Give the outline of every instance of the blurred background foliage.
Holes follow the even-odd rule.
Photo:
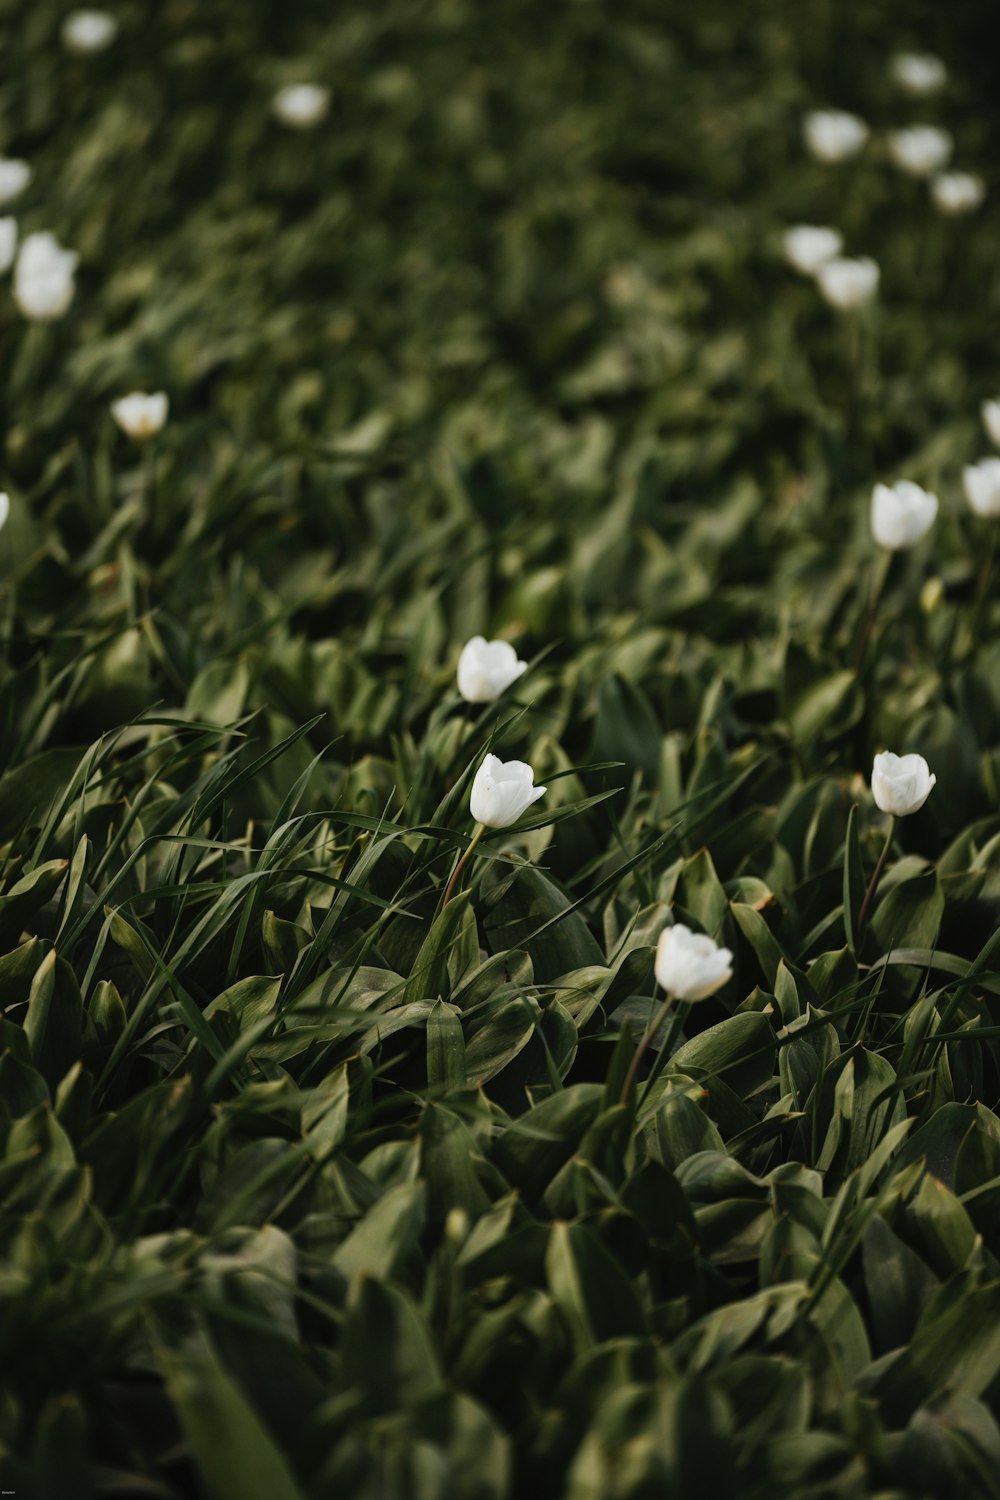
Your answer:
[[[19,1495],[206,1497],[674,1497],[1000,1494],[1000,1031],[1000,652],[990,530],[961,499],[960,468],[984,452],[978,404],[1000,393],[996,98],[989,7],[570,0],[547,6],[445,0],[366,6],[177,0],[115,5],[121,33],[107,53],[81,59],[59,45],[62,5],[0,5],[0,149],[35,172],[15,212],[22,233],[49,228],[81,255],[75,303],[59,324],[29,327],[0,281],[0,480],[13,502],[0,542],[0,1370],[0,1467]],[[632,1043],[651,1012],[653,944],[671,911],[735,950],[735,979],[683,1021],[636,1114],[618,1103]],[[468,833],[468,776],[486,745],[531,761],[549,793],[517,831],[485,842],[469,890],[441,911],[441,888]],[[887,161],[883,132],[918,118],[943,123],[992,194],[975,218],[947,219]],[[830,222],[883,270],[878,306],[856,322],[837,315],[782,260],[783,228]],[[904,823],[866,935],[850,922],[883,834],[865,784],[874,750],[921,750],[939,779],[926,809]],[[904,475],[938,491],[942,511],[931,541],[887,567],[880,607],[867,508],[872,482]],[[453,690],[457,650],[474,633],[510,638],[532,668],[496,706],[471,711]],[[858,161],[829,168],[805,155],[801,115],[828,103],[861,113],[874,137]],[[145,456],[113,427],[107,403],[136,385],[170,392],[171,420]],[[905,48],[941,52],[952,76],[942,97],[913,104],[889,83],[888,57]],[[329,118],[297,135],[272,117],[274,89],[306,77],[332,88]]]

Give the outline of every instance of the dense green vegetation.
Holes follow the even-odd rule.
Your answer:
[[[270,0],[122,0],[113,45],[82,57],[60,43],[61,4],[0,6],[0,153],[31,163],[31,184],[1,212],[79,253],[73,304],[56,322],[29,323],[0,278],[0,485],[11,497],[0,553],[0,1471],[20,1500],[133,1495],[220,1500],[510,1500],[532,1494],[583,1500],[1000,1496],[1000,642],[991,523],[965,503],[961,468],[988,452],[979,404],[1000,394],[996,94],[981,8],[619,0],[277,5]],[[633,1049],[655,1006],[654,947],[677,920],[734,950],[733,979],[699,1006],[679,1006],[623,1102]],[[844,316],[783,261],[782,233],[790,223],[831,224],[882,269],[875,304]],[[946,125],[960,165],[994,188],[978,213],[950,218],[886,158],[885,131],[917,120]],[[469,787],[485,750],[529,761],[548,792],[512,830],[487,834],[446,906],[443,891],[470,836]],[[856,920],[887,829],[868,788],[874,752],[921,752],[938,779],[924,809],[899,820],[869,920]],[[918,547],[883,553],[868,525],[872,484],[905,477],[936,492],[941,513]],[[454,688],[459,648],[474,634],[510,639],[530,668],[496,703],[467,706]],[[857,111],[873,132],[860,156],[831,166],[805,152],[802,115],[826,104]],[[950,71],[943,93],[914,102],[889,80],[889,57],[904,47],[940,52]],[[135,387],[169,392],[167,425],[144,446],[117,430],[108,405]],[[331,87],[329,115],[308,133],[275,120],[274,90],[304,78]]]

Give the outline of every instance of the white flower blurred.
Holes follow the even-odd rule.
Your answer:
[[[135,391],[111,403],[111,413],[119,428],[131,438],[141,442],[155,435],[163,428],[168,414],[169,398],[165,392],[146,393]]]
[[[990,439],[996,446],[1000,447],[1000,399],[983,401],[981,408],[981,414],[984,426]]]
[[[0,531],[5,526],[9,517],[11,504],[9,494],[5,492],[0,492]]]
[[[926,125],[915,125],[888,133],[887,142],[890,156],[895,165],[908,174],[917,177],[928,177],[942,169],[950,159],[954,144],[953,139],[949,132],[939,127]]]
[[[871,301],[877,291],[880,278],[879,265],[869,257],[838,258],[824,262],[817,271],[817,279],[822,295],[830,305],[842,311],[856,310]]]
[[[930,192],[935,205],[943,214],[958,215],[972,212],[981,205],[985,197],[985,185],[980,177],[966,172],[949,172],[935,175],[930,182]]]
[[[806,143],[813,156],[825,162],[839,162],[858,154],[869,137],[869,126],[858,117],[846,111],[823,110],[807,113],[804,122],[804,131]]]
[[[0,217],[0,275],[9,271],[14,261],[16,251],[18,234],[18,227],[16,219],[11,216]]]
[[[481,635],[468,640],[460,655],[457,670],[457,683],[460,694],[467,701],[474,704],[492,702],[526,671],[527,663],[519,660],[513,647],[504,640],[487,641]]]
[[[893,79],[908,94],[917,97],[930,95],[939,91],[947,81],[947,69],[942,60],[931,54],[909,53],[898,53],[890,61],[890,72]]]
[[[75,292],[75,271],[78,261],[77,253],[64,249],[50,232],[43,231],[30,234],[21,243],[14,269],[14,298],[22,314],[33,321],[46,322],[60,318],[68,310]]]
[[[72,12],[66,16],[61,29],[61,39],[66,49],[79,54],[94,54],[102,52],[112,45],[118,33],[118,21],[112,13],[98,9],[84,8]]]
[[[906,550],[916,545],[929,531],[936,517],[939,503],[937,496],[911,481],[899,480],[894,485],[876,484],[873,491],[871,505],[871,528],[874,539],[880,545],[891,550]]]
[[[808,225],[800,225],[788,228],[783,237],[785,257],[795,269],[806,275],[815,275],[823,264],[839,255],[843,242],[841,234],[832,228]]]
[[[272,108],[277,118],[285,125],[297,129],[308,129],[319,123],[327,114],[330,102],[330,89],[310,82],[285,86],[278,90],[272,101]]]
[[[6,204],[19,196],[31,182],[32,170],[28,163],[20,159],[0,157],[0,205]]]
[[[732,951],[718,945],[707,935],[694,933],[684,924],[676,923],[660,933],[654,961],[655,978],[672,999],[691,1002],[707,999],[732,977]]]
[[[963,485],[968,502],[975,513],[982,517],[993,519],[1000,518],[1000,458],[989,457],[973,465],[965,466],[963,470]]]

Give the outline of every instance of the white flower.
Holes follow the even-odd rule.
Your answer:
[[[21,312],[31,320],[46,322],[59,318],[68,310],[75,291],[74,275],[78,259],[74,252],[64,249],[50,232],[37,232],[28,235],[21,244],[14,270],[14,295]]]
[[[10,216],[0,218],[0,274],[6,273],[13,264],[17,245],[18,227],[16,219]]]
[[[518,761],[502,762],[495,755],[487,754],[477,772],[471,789],[470,808],[473,818],[479,823],[492,828],[507,828],[516,822],[528,807],[544,794],[546,788],[533,786],[534,771],[529,764]]]
[[[808,113],[804,121],[804,133],[807,146],[814,157],[826,162],[839,162],[855,155],[862,149],[869,135],[869,128],[862,119],[848,112],[833,110],[825,110]]]
[[[32,170],[27,162],[17,159],[0,157],[0,204],[6,204],[20,195],[28,185],[32,176]]]
[[[785,257],[795,269],[807,275],[814,275],[823,264],[839,255],[843,242],[841,234],[832,228],[807,225],[800,225],[787,229],[783,238]]]
[[[494,700],[525,672],[528,663],[519,660],[513,647],[504,640],[487,641],[481,636],[475,636],[467,642],[460,654],[457,671],[458,688],[462,697],[471,703],[486,703]]]
[[[992,457],[981,460],[977,464],[965,466],[963,470],[963,486],[970,506],[977,515],[987,518],[1000,518],[1000,458]]]
[[[169,398],[165,392],[146,393],[135,391],[111,403],[111,413],[119,428],[130,437],[138,441],[143,441],[157,434],[165,424],[169,407]]]
[[[10,496],[5,492],[0,492],[0,531],[5,526],[9,516],[10,510]]]
[[[879,483],[874,486],[871,504],[871,528],[874,539],[878,544],[891,550],[901,550],[913,547],[925,536],[934,522],[938,509],[938,497],[911,481],[901,480],[890,486]]]
[[[731,950],[720,947],[707,935],[693,933],[687,926],[678,923],[664,929],[658,941],[654,966],[656,979],[669,996],[682,1001],[699,1001],[709,997],[732,977],[732,956]]]
[[[926,96],[939,91],[947,81],[947,70],[942,60],[931,54],[901,53],[891,58],[890,69],[892,79],[911,96]]]
[[[79,9],[66,16],[61,29],[61,39],[67,49],[79,54],[92,54],[104,51],[112,44],[118,33],[118,20],[109,12],[97,9]]]
[[[936,782],[936,776],[930,773],[926,760],[918,754],[898,755],[885,751],[875,755],[871,779],[872,793],[877,806],[883,812],[898,816],[905,816],[916,812],[923,806]]]
[[[980,206],[985,196],[985,186],[981,178],[973,174],[962,172],[951,172],[934,175],[929,188],[935,205],[943,214],[956,215],[971,212]]]
[[[879,285],[880,271],[876,262],[869,257],[838,258],[824,262],[818,269],[817,279],[822,295],[830,305],[842,311],[856,310],[869,302],[874,296]]]
[[[272,107],[275,115],[284,125],[298,129],[307,129],[319,123],[327,113],[330,101],[330,89],[310,82],[284,86],[273,96]]]
[[[954,142],[950,133],[938,127],[917,125],[891,132],[887,138],[890,157],[901,170],[915,177],[928,177],[943,168],[951,157]]]
[[[1000,400],[987,400],[982,403],[981,412],[982,419],[988,435],[994,444],[1000,447]]]

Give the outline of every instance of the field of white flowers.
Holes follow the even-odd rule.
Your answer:
[[[331,6],[316,0],[116,0],[112,10],[7,0],[0,17],[0,1477],[18,1500],[698,1500],[945,1500],[1000,1497],[1000,621],[1000,112],[987,7],[653,0],[425,0]]]

